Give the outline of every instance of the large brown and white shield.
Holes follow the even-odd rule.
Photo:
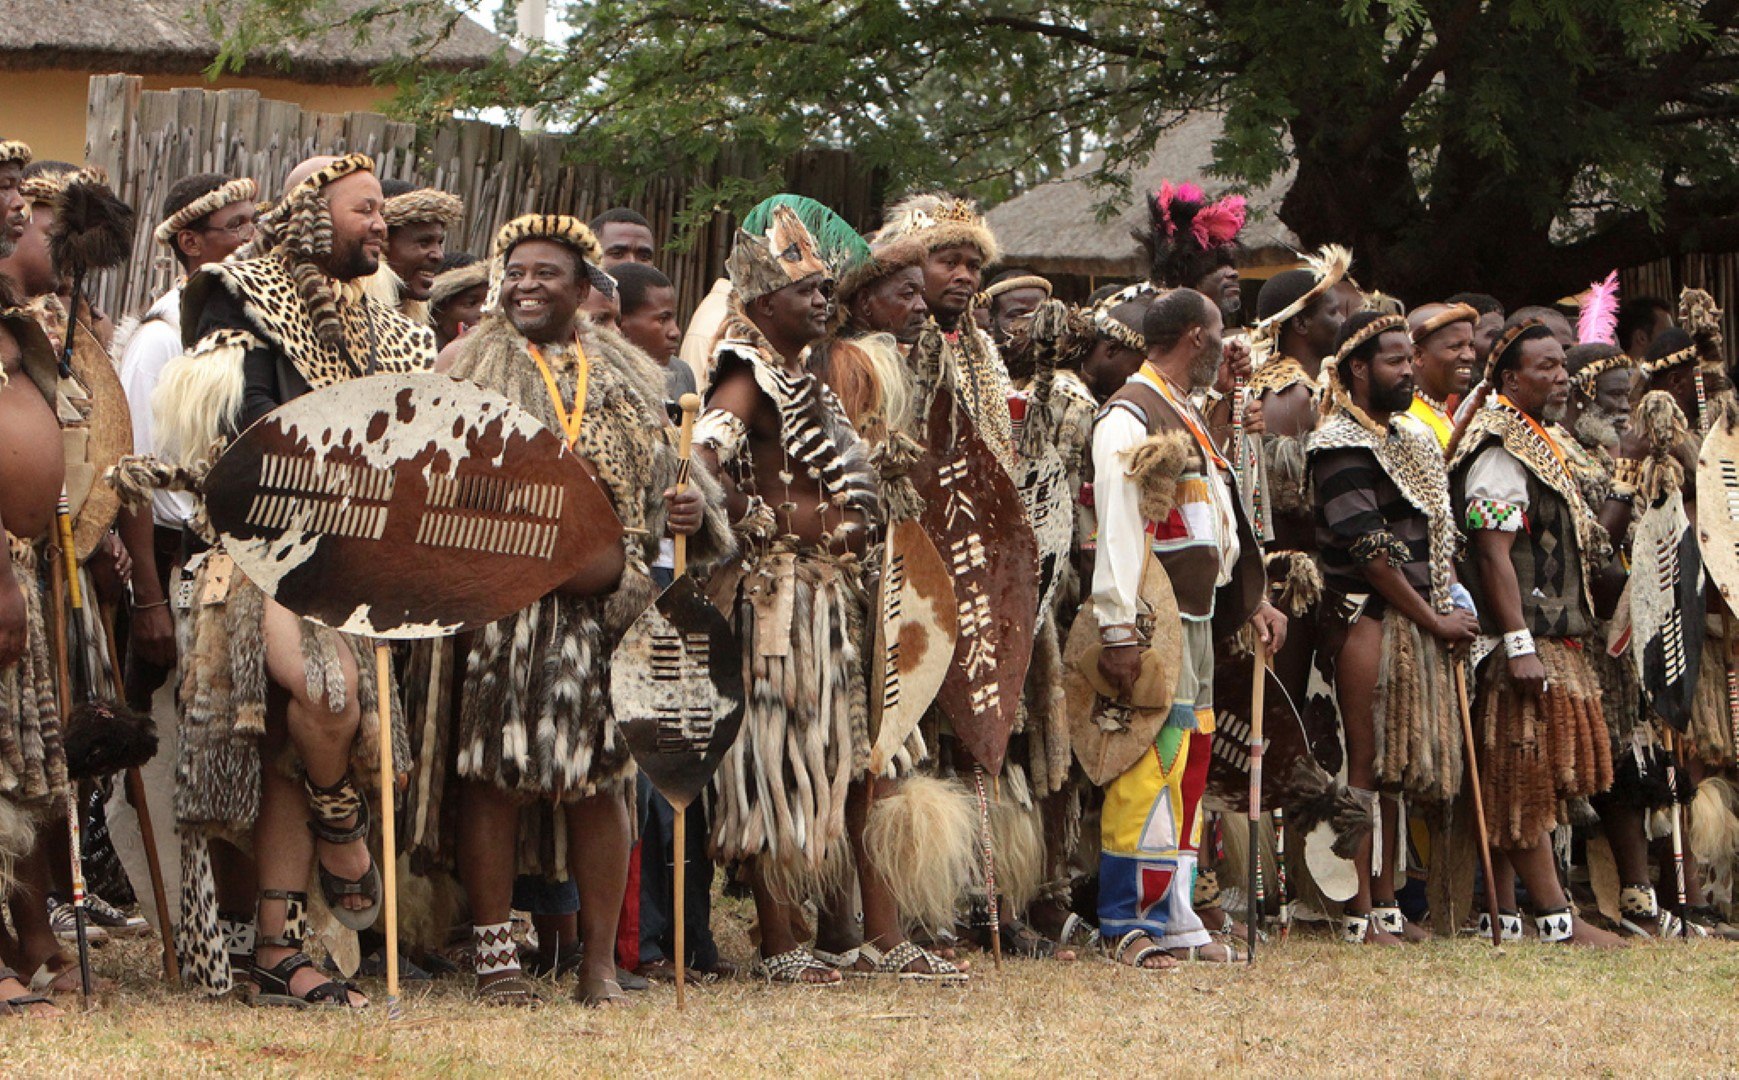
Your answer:
[[[1085,601],[1071,629],[1063,650],[1063,682],[1072,748],[1085,773],[1095,784],[1106,785],[1130,768],[1154,742],[1167,717],[1183,659],[1181,627],[1173,589],[1162,565],[1150,555],[1139,582],[1137,624],[1151,641],[1143,660],[1143,674],[1135,698],[1142,706],[1111,700],[1096,667],[1101,650],[1097,614],[1092,600]]]
[[[226,551],[261,590],[295,613],[340,631],[390,640],[435,637],[481,626],[526,607],[621,541],[622,527],[603,491],[559,436],[499,394],[442,374],[373,375],[304,395],[263,417],[231,445],[209,473],[204,491],[208,513]]]
[[[957,638],[958,620],[954,582],[948,566],[918,520],[908,519],[890,527],[884,546],[876,609],[871,672],[880,672],[880,684],[871,683],[871,771],[879,774],[905,743],[942,686],[953,659]]]
[[[62,432],[67,458],[67,488],[73,519],[74,550],[79,561],[88,558],[114,525],[120,510],[119,491],[101,479],[123,456],[133,452],[131,411],[115,365],[105,348],[80,321],[74,334],[71,361],[73,378],[59,379],[57,408],[62,412]]]
[[[1704,437],[1699,454],[1696,475],[1696,490],[1698,494],[1698,536],[1700,552],[1706,572],[1730,608],[1739,609],[1739,427],[1717,422]]]
[[[683,573],[631,626],[614,653],[611,669],[611,694],[615,717],[635,759],[659,793],[680,810],[697,798],[738,736],[745,708],[741,645],[730,624],[691,577]]]
[[[958,634],[952,664],[937,696],[937,704],[975,760],[993,774],[999,772],[1017,716],[1031,654],[1038,603],[1038,548],[1015,484],[947,387],[935,391],[925,426],[926,451],[911,474],[925,505],[920,520],[954,578]]]

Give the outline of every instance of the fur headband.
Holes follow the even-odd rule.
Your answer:
[[[1458,322],[1477,323],[1479,315],[1476,309],[1464,303],[1447,306],[1443,309],[1421,319],[1417,326],[1410,326],[1410,337],[1415,344],[1421,343],[1439,330]],[[1423,309],[1419,309],[1413,314],[1418,315]]]
[[[972,200],[937,193],[910,196],[887,210],[882,228],[870,238],[871,246],[878,249],[907,238],[921,239],[926,254],[945,248],[964,244],[977,248],[986,266],[996,263],[1001,253],[994,234]]]
[[[428,301],[431,310],[437,309],[463,292],[489,282],[489,264],[482,260],[442,272],[435,277]]]
[[[258,184],[254,179],[243,177],[229,180],[182,207],[157,226],[152,236],[160,244],[171,247],[177,233],[197,221],[235,202],[254,202],[258,197]]]
[[[529,214],[514,218],[501,228],[492,244],[492,257],[503,262],[514,247],[528,240],[547,240],[570,247],[589,263],[598,263],[602,258],[602,248],[592,231],[583,221],[567,215]]]
[[[1106,297],[1092,308],[1090,317],[1094,328],[1097,333],[1139,353],[1147,353],[1147,343],[1141,329],[1133,328],[1114,317],[1112,313],[1115,308],[1145,296],[1155,296],[1159,292],[1150,283],[1143,281],[1125,287]]]
[[[1341,245],[1329,244],[1316,253],[1304,256],[1304,265],[1316,278],[1315,284],[1302,295],[1279,311],[1259,322],[1254,329],[1258,333],[1271,331],[1278,337],[1278,328],[1308,308],[1317,299],[1345,278],[1350,268],[1352,257],[1351,251]]]
[[[12,140],[0,140],[0,165],[9,164],[15,164],[21,167],[28,165],[33,159],[32,149],[22,141]]]
[[[385,199],[383,216],[390,229],[413,223],[437,222],[449,229],[455,229],[463,221],[464,203],[460,197],[438,189],[422,188]]]
[[[1028,275],[999,281],[985,289],[980,295],[980,306],[986,306],[997,297],[1006,293],[1023,289],[1041,289],[1048,299],[1053,295],[1053,285],[1046,279],[1036,275]]]
[[[1322,396],[1320,411],[1323,416],[1331,415],[1336,409],[1349,409],[1362,416],[1352,402],[1345,378],[1341,374],[1342,366],[1349,355],[1363,345],[1390,331],[1408,332],[1406,320],[1398,315],[1385,315],[1376,318],[1350,336],[1337,352],[1323,363],[1320,375],[1325,392]]]

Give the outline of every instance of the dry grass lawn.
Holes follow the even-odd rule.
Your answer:
[[[976,956],[977,979],[966,991],[855,982],[834,990],[778,988],[744,980],[693,990],[685,1014],[675,1012],[673,989],[657,987],[630,1008],[592,1012],[563,999],[537,1012],[477,1009],[468,1002],[469,979],[447,979],[407,995],[404,1021],[388,1026],[376,982],[377,1008],[360,1016],[261,1010],[169,992],[149,977],[126,972],[152,969],[151,942],[110,943],[95,954],[99,970],[124,984],[87,1014],[50,1021],[0,1021],[0,1077],[239,1075],[511,1077],[528,1075],[835,1076],[936,1075],[1045,1077],[1155,1074],[1519,1076],[1623,1075],[1698,1077],[1739,1073],[1739,945],[1672,943],[1602,955],[1528,944],[1499,951],[1470,939],[1398,950],[1348,949],[1322,939],[1297,936],[1262,953],[1254,969],[1195,966],[1148,974],[1089,959],[1077,963],[1007,962],[1000,974]],[[747,955],[740,911],[722,914],[727,953]]]

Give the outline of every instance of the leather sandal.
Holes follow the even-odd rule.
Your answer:
[[[279,935],[259,935],[255,947],[286,948],[296,950],[272,967],[261,966],[256,952],[252,967],[252,977],[258,989],[251,1002],[256,1006],[304,1009],[313,1007],[368,1008],[368,1003],[352,1004],[350,994],[360,990],[354,984],[329,979],[298,995],[291,987],[294,976],[304,968],[318,970],[312,958],[302,951],[305,937],[307,894],[282,890],[261,890],[261,900],[283,900],[286,906],[283,930]]]
[[[332,786],[320,789],[304,776],[310,812],[309,828],[317,840],[334,845],[343,845],[367,839],[372,824],[369,804],[357,790],[349,774]],[[384,888],[380,872],[371,855],[369,868],[360,879],[347,879],[331,873],[316,854],[316,866],[324,900],[338,922],[349,929],[360,932],[373,926],[381,912]],[[355,895],[368,899],[368,906],[354,910],[344,905],[342,901]],[[336,823],[354,815],[356,823],[347,827]]]

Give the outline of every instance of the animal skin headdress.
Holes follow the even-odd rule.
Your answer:
[[[0,139],[0,165],[13,164],[23,167],[28,165],[33,159],[32,149],[22,141]]]
[[[1022,275],[997,281],[978,294],[974,306],[978,308],[987,308],[995,298],[1009,292],[1027,289],[1037,289],[1042,291],[1047,299],[1053,297],[1053,285],[1048,279],[1037,275]]]
[[[886,210],[883,227],[870,237],[871,246],[880,249],[906,239],[915,239],[922,243],[925,254],[953,246],[968,245],[977,248],[986,267],[996,263],[1001,254],[995,235],[972,200],[939,193],[911,195]]]
[[[1691,345],[1643,363],[1640,368],[1646,375],[1653,376],[1682,365],[1697,362],[1699,366],[1717,369],[1725,366],[1722,360],[1723,336],[1720,327],[1722,312],[1708,292],[1701,289],[1687,288],[1681,291],[1679,305],[1679,327],[1693,340]]]
[[[153,238],[161,245],[172,246],[177,233],[199,220],[233,203],[255,201],[258,197],[258,184],[254,179],[245,177],[228,180],[188,203],[159,224],[154,231]]]
[[[383,216],[390,229],[413,223],[436,222],[450,229],[458,228],[464,217],[464,202],[459,196],[433,188],[421,188],[387,198],[383,207]]]
[[[477,261],[444,271],[436,276],[432,285],[428,302],[432,309],[438,309],[458,295],[478,286],[489,284],[490,274],[489,262]]]
[[[324,188],[346,176],[375,170],[372,159],[358,152],[336,158],[298,183],[264,216],[267,233],[287,263],[288,270],[309,313],[316,334],[327,347],[345,348],[344,334],[333,286],[319,262],[332,251],[333,223]]]
[[[830,280],[834,273],[819,252],[814,238],[791,205],[775,205],[767,214],[764,232],[756,233],[740,228],[726,264],[727,275],[738,296],[745,305],[818,273]]]
[[[1148,220],[1146,230],[1138,229],[1133,233],[1148,258],[1150,281],[1161,287],[1192,287],[1216,266],[1233,262],[1239,249],[1238,236],[1246,222],[1247,204],[1242,195],[1226,195],[1210,203],[1200,186],[1187,182],[1175,184],[1165,179],[1147,198]]]

